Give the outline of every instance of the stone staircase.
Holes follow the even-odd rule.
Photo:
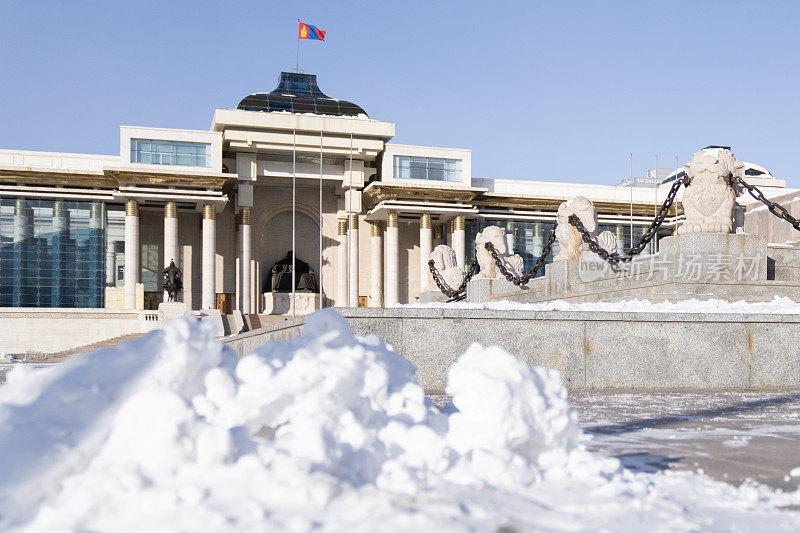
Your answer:
[[[58,352],[47,354],[40,358],[36,357],[36,361],[49,362],[57,362],[62,361],[72,356],[93,351],[104,348],[116,347],[121,342],[138,338],[146,334],[144,333],[133,333],[107,339],[90,344]]]

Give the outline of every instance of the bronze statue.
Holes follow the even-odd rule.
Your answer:
[[[270,290],[273,292],[292,292],[292,252],[288,251],[285,258],[275,263],[271,269]],[[297,292],[317,292],[318,290],[316,275],[314,269],[311,268],[309,264],[299,259],[295,259],[294,262],[296,270],[295,280]]]
[[[175,264],[173,259],[170,264],[163,272],[163,288],[168,294],[168,301],[173,302],[177,301],[177,297],[178,291],[183,290],[182,275],[181,271]]]

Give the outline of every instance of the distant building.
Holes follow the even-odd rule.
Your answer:
[[[192,309],[219,308],[223,314],[238,310],[245,314],[287,313],[286,300],[272,293],[270,268],[291,250],[317,272],[324,306],[379,306],[416,301],[420,291],[431,288],[426,264],[430,248],[444,242],[455,248],[462,265],[473,259],[475,233],[494,223],[509,230],[516,250],[530,267],[540,254],[560,202],[577,195],[587,196],[597,206],[601,227],[615,232],[622,251],[643,234],[674,179],[674,169],[656,169],[627,187],[472,177],[471,150],[391,144],[396,124],[372,119],[356,104],[328,97],[318,87],[315,75],[283,72],[276,90],[246,96],[235,109],[216,109],[209,131],[121,126],[119,155],[92,155],[0,150],[0,307],[155,309],[162,300],[161,270],[173,260],[184,272],[183,300]],[[784,182],[757,165],[748,165],[749,175],[776,194],[786,191]],[[680,216],[679,205],[670,213],[658,236],[672,235]],[[313,298],[304,298],[305,312],[320,304]]]

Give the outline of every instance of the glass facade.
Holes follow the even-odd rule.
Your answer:
[[[393,176],[397,179],[405,179],[426,180],[460,182],[462,177],[462,168],[460,159],[453,159],[407,156],[395,155],[393,161],[394,169]]]
[[[555,225],[551,222],[522,221],[487,219],[469,219],[465,221],[466,239],[466,259],[469,264],[475,257],[475,236],[487,226],[495,225],[503,228],[513,241],[512,246],[515,253],[520,255],[524,261],[524,272],[527,273],[534,265],[543,251],[544,245]],[[631,240],[630,225],[621,224],[609,225],[599,224],[599,231],[611,231],[617,238],[617,252],[621,254],[631,247]],[[634,226],[633,231],[634,243],[637,243],[646,231],[646,227]],[[554,256],[559,253],[559,245],[557,241],[552,244],[551,252],[546,259],[546,263],[552,262]],[[653,245],[652,241],[639,255],[648,255],[652,253]],[[537,277],[543,276],[543,269],[537,273]],[[670,230],[660,236],[670,235]]]
[[[105,205],[101,202],[93,202],[12,198],[0,198],[0,307],[41,307],[96,308],[104,306],[105,246]]]
[[[145,139],[131,139],[131,162],[148,164],[211,167],[210,144],[206,143]]]

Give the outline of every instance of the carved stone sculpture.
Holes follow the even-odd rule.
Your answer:
[[[729,149],[704,149],[695,153],[692,160],[685,167],[687,187],[682,200],[686,220],[678,230],[678,234],[701,233],[731,233],[733,229],[733,211],[737,192],[732,185],[731,178],[736,177],[742,178],[744,174],[744,165],[735,158]]]
[[[163,288],[168,294],[168,298],[170,302],[176,302],[177,298],[178,292],[183,289],[182,276],[181,270],[175,265],[174,260],[171,260],[170,264],[163,272]]]
[[[435,269],[444,285],[451,290],[457,290],[466,277],[464,270],[457,266],[456,254],[454,250],[448,246],[444,245],[438,245],[430,254],[429,259],[433,260]],[[430,287],[435,287],[435,282],[431,281]]]
[[[521,256],[513,254],[513,250],[510,250],[505,236],[505,231],[497,226],[488,226],[481,232],[477,234],[475,242],[476,248],[476,255],[480,270],[476,278],[500,279],[504,277],[497,267],[494,260],[485,247],[486,242],[492,242],[499,258],[504,266],[509,272],[518,277],[522,275],[523,267],[523,260]]]
[[[609,252],[616,252],[617,240],[615,235],[608,230],[598,234],[598,222],[596,209],[590,200],[582,196],[578,196],[562,203],[559,207],[557,213],[557,224],[555,232],[560,248],[559,253],[554,257],[554,261],[571,260],[577,260],[582,252],[588,249],[588,244],[583,242],[582,236],[578,231],[568,220],[571,215],[577,215],[587,232],[596,239],[601,248]]]
[[[292,252],[288,251],[285,258],[275,263],[271,269],[270,288],[271,292],[292,292]],[[296,291],[307,292],[318,292],[316,275],[314,269],[311,268],[309,264],[299,259],[295,259],[294,263],[296,270],[295,280],[296,284]]]

